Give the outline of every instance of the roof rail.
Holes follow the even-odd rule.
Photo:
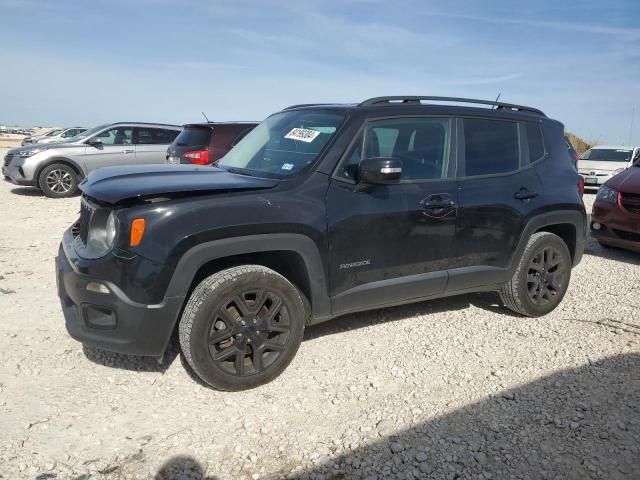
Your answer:
[[[368,106],[384,104],[419,104],[424,100],[447,102],[464,103],[478,104],[495,106],[498,109],[507,109],[532,113],[544,116],[546,116],[541,110],[531,107],[495,101],[473,99],[452,97],[426,96],[386,96],[382,97],[376,97],[368,99],[360,103],[359,106]]]

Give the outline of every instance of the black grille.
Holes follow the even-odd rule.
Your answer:
[[[86,245],[87,241],[90,223],[91,217],[93,213],[94,209],[84,198],[81,201],[80,217],[78,231],[79,236],[82,243]]]
[[[4,166],[7,167],[11,162],[13,155],[14,154],[7,154],[4,159]]]
[[[640,194],[621,193],[621,204],[623,208],[630,212],[634,214],[640,214]]]
[[[638,233],[624,231],[616,229],[612,229],[615,234],[620,238],[624,240],[638,242],[640,242],[640,234]]]

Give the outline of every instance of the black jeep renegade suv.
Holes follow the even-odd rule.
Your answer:
[[[562,124],[532,108],[495,102],[437,97],[380,97],[352,105],[298,105],[268,117],[220,161],[218,167],[162,166],[111,167],[94,172],[82,183],[81,218],[65,233],[57,259],[58,289],[69,334],[85,344],[127,354],[162,356],[173,332],[177,330],[183,355],[196,373],[211,386],[229,391],[251,388],[272,380],[287,367],[300,345],[305,327],[347,313],[469,292],[498,291],[506,307],[524,316],[544,316],[558,305],[567,290],[572,267],[581,260],[587,219],[579,190],[579,177],[567,152]]]

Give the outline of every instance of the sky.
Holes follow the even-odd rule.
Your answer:
[[[568,130],[598,143],[640,145],[640,0],[447,0],[278,0],[90,0],[0,0],[0,124],[90,126],[116,121],[144,121],[180,124],[203,120],[202,111],[212,120],[260,120],[290,104],[324,102],[356,102],[379,95],[434,95],[492,99],[534,106],[564,123]]]

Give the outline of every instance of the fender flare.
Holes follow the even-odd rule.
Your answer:
[[[291,251],[297,253],[303,260],[307,270],[311,292],[312,320],[330,316],[331,308],[326,280],[325,270],[318,247],[310,237],[300,234],[278,233],[280,234],[264,234],[227,238],[203,243],[195,246],[184,253],[176,266],[165,295],[167,297],[181,296],[186,298],[187,290],[199,269],[208,262],[223,258],[242,254],[261,253],[271,251]]]
[[[524,227],[523,232],[519,239],[515,252],[511,259],[509,267],[510,272],[514,271],[525,249],[530,237],[537,231],[546,227],[561,224],[571,224],[575,229],[576,234],[575,243],[576,241],[573,262],[574,267],[580,262],[583,253],[586,234],[586,227],[587,217],[585,213],[578,210],[567,210],[563,209],[542,213],[535,216],[528,221]]]

